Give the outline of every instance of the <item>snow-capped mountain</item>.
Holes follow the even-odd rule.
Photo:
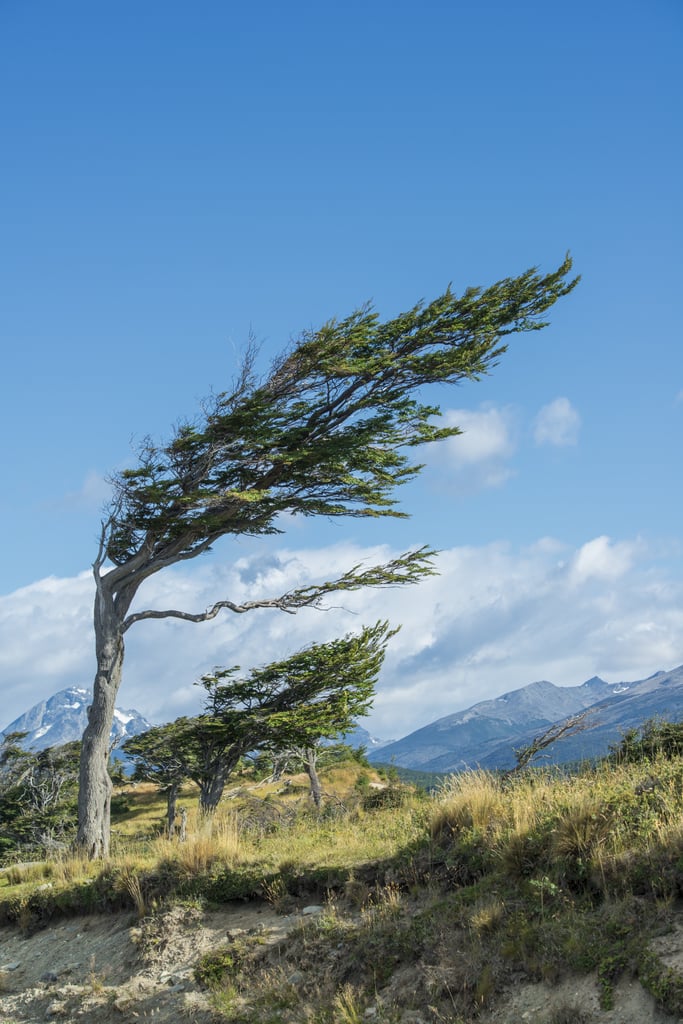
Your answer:
[[[563,763],[605,756],[611,744],[618,744],[624,732],[654,718],[676,721],[683,720],[683,670],[683,666],[667,672],[658,672],[642,681],[609,683],[596,676],[575,687],[559,687],[547,681],[536,682],[440,719],[393,743],[369,752],[369,760],[432,772],[455,772],[470,768],[510,769],[515,763],[515,750],[526,746],[552,726],[584,711],[588,712],[581,731],[560,740],[547,750],[545,762]]]
[[[42,749],[80,739],[87,723],[87,709],[92,697],[92,691],[83,688],[71,687],[55,694],[45,701],[39,702],[4,728],[0,734],[0,739],[11,732],[24,732],[28,734],[21,743],[25,748]],[[111,737],[118,747],[125,739],[150,729],[150,724],[136,710],[123,710],[117,708],[114,713],[114,721]]]

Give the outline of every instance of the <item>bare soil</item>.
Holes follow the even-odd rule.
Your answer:
[[[0,1024],[38,1024],[49,1020],[104,1024],[153,1019],[158,1024],[188,1021],[207,1024],[221,1020],[211,1008],[209,995],[196,984],[192,970],[202,954],[242,934],[258,934],[265,943],[280,943],[302,918],[302,906],[287,916],[276,914],[270,904],[249,903],[208,913],[192,907],[174,907],[150,933],[132,914],[69,919],[26,938],[14,928],[0,929]],[[671,1024],[675,1019],[662,1012],[636,979],[622,979],[615,988],[614,1008],[606,1012],[599,1007],[599,988],[594,976],[571,977],[555,985],[519,983],[479,1017],[480,1024],[545,1024],[557,1018],[568,1024],[581,1020],[582,1024]],[[683,923],[652,944],[667,965],[683,972]],[[434,1017],[414,1010],[404,1012],[403,1024],[428,1024]]]
[[[210,1022],[217,1020],[210,1006],[208,996],[194,981],[193,968],[203,953],[226,943],[230,933],[260,932],[266,942],[277,942],[299,919],[298,915],[278,916],[267,903],[233,906],[217,913],[179,907],[165,915],[163,925],[153,937],[147,936],[134,915],[112,915],[70,919],[25,938],[14,928],[0,928],[0,1024],[53,1020],[103,1024],[152,1018],[159,1024],[181,1021]]]

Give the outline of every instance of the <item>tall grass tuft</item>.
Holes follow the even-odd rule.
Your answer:
[[[190,874],[207,874],[216,866],[231,868],[240,862],[242,851],[237,815],[232,812],[212,818],[203,818],[198,829],[188,828],[189,837],[185,843],[177,843],[172,846],[170,857],[183,870]],[[168,842],[160,839],[158,843],[169,857]]]
[[[506,807],[509,803],[504,796],[500,780],[492,774],[484,771],[473,771],[450,777],[438,794],[437,802],[432,811],[430,822],[431,837],[437,841],[446,841],[465,830],[473,829],[481,833],[494,834],[506,819],[507,815]]]

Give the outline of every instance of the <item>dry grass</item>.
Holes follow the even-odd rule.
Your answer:
[[[481,771],[474,771],[451,777],[444,785],[431,815],[430,826],[432,838],[437,840],[444,839],[468,829],[474,829],[479,832],[494,833],[507,818],[507,808],[499,778],[490,773]]]
[[[182,895],[217,901],[235,899],[232,882],[237,877],[282,911],[320,885],[316,902],[325,900],[325,886],[332,890],[324,913],[304,922],[285,947],[245,949],[217,984],[212,996],[223,1019],[253,1024],[276,1020],[314,1024],[360,1024],[370,1006],[379,1005],[377,1020],[395,1020],[395,1008],[435,1006],[434,1020],[466,1019],[495,998],[508,973],[552,980],[564,968],[601,971],[608,979],[624,965],[634,964],[634,950],[653,921],[640,908],[642,902],[664,906],[668,896],[683,889],[683,760],[616,767],[610,764],[571,776],[531,773],[505,781],[487,772],[472,772],[450,779],[430,801],[409,797],[396,806],[367,809],[354,785],[359,769],[346,765],[323,783],[334,795],[323,814],[316,813],[306,795],[275,785],[230,792],[211,821],[201,820],[191,794],[182,796],[189,813],[186,843],[158,837],[165,805],[148,790],[132,794],[129,818],[119,820],[116,852],[102,874],[102,886],[116,885],[143,916],[168,878]],[[10,869],[8,890],[21,898],[29,887],[74,885],[103,868],[66,857],[47,864]],[[558,1012],[556,1024],[572,1019],[573,1007]]]
[[[153,851],[158,857],[173,861],[189,874],[206,874],[216,865],[223,867],[232,868],[240,862],[242,854],[242,847],[237,816],[232,809],[226,811],[222,809],[214,818],[202,818],[196,811],[193,816],[188,816],[188,837],[185,842],[171,841],[159,838],[154,842]]]

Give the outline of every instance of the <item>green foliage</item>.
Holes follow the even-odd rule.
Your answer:
[[[545,327],[542,315],[577,283],[568,278],[572,263],[568,256],[555,272],[542,276],[534,268],[516,278],[507,278],[486,289],[469,288],[459,297],[449,290],[428,304],[421,303],[383,324],[369,305],[307,333],[276,361],[264,382],[256,375],[254,353],[249,353],[233,390],[217,395],[201,422],[180,424],[171,442],[160,447],[147,440],[141,448],[138,466],[115,475],[116,490],[105,553],[116,566],[124,566],[144,551],[146,566],[161,558],[193,557],[223,535],[278,533],[277,519],[283,511],[306,516],[395,516],[393,490],[419,472],[404,450],[460,432],[434,423],[440,409],[414,397],[425,385],[475,379],[486,373],[506,349],[502,339],[511,334]]]
[[[610,746],[610,759],[617,763],[635,763],[654,760],[658,757],[673,758],[683,756],[683,722],[675,723],[653,717],[638,728],[631,728],[625,731],[619,744]]]
[[[67,845],[73,835],[80,743],[74,742],[38,751],[27,751],[20,745],[27,733],[13,733],[6,736],[0,748],[0,857],[6,857],[16,852],[36,854]]]
[[[155,781],[165,791],[189,778],[202,787],[217,791],[216,780],[227,778],[245,754],[259,750],[274,753],[313,746],[322,738],[331,738],[350,729],[355,719],[367,713],[388,642],[395,633],[385,621],[327,643],[313,644],[286,658],[252,670],[246,677],[237,677],[238,668],[218,669],[200,679],[206,693],[203,713],[194,719],[182,718],[127,740],[123,748],[135,763],[135,777]]]
[[[240,965],[241,959],[239,948],[235,943],[228,946],[221,946],[202,956],[195,967],[194,976],[197,983],[205,987],[212,987],[223,981],[226,975],[235,974]]]
[[[383,323],[368,305],[303,336],[274,363],[265,379],[257,375],[253,350],[248,352],[232,390],[215,395],[195,422],[179,423],[170,442],[157,444],[148,438],[139,449],[137,466],[119,471],[112,479],[114,491],[93,565],[96,586],[94,619],[98,660],[91,717],[84,733],[80,783],[78,846],[90,857],[107,855],[109,832],[103,773],[102,740],[111,725],[100,694],[120,687],[126,631],[138,621],[170,617],[201,623],[225,610],[241,613],[261,607],[291,612],[319,605],[327,595],[361,588],[415,584],[434,573],[433,550],[423,547],[376,566],[356,565],[336,579],[300,587],[279,596],[242,601],[219,600],[203,612],[146,608],[129,612],[140,587],[157,572],[206,552],[222,537],[261,536],[280,532],[283,515],[376,517],[404,515],[396,509],[395,488],[417,476],[422,466],[410,457],[414,447],[458,434],[458,428],[438,424],[439,408],[422,400],[428,387],[478,379],[496,363],[508,334],[541,329],[545,312],[578,283],[570,278],[571,260],[568,254],[557,270],[543,276],[534,267],[516,278],[506,278],[486,289],[470,288],[459,297],[451,291]],[[220,777],[201,798],[210,808],[221,788]]]
[[[131,737],[124,742],[122,749],[135,766],[133,778],[137,781],[153,781],[164,791],[172,786],[180,784],[189,777],[187,765],[186,751],[187,735],[186,726],[189,720],[182,718],[172,723],[160,726],[155,726],[143,733]]]
[[[304,1001],[311,1021],[337,1022],[343,1004],[350,1013],[378,1005],[377,1019],[393,1021],[408,1010],[435,1006],[434,1019],[474,1019],[483,1005],[494,1003],[511,979],[555,981],[570,971],[594,974],[604,1009],[615,1003],[620,977],[637,978],[669,1014],[682,1015],[682,978],[658,953],[653,939],[667,930],[683,886],[683,759],[659,757],[652,761],[592,767],[575,776],[530,771],[511,780],[479,772],[452,781],[431,799],[376,809],[362,806],[362,770],[347,772],[348,792],[330,817],[296,809],[260,787],[230,805],[240,846],[234,859],[222,857],[218,828],[205,841],[215,847],[202,866],[186,844],[160,843],[154,858],[134,865],[131,858],[88,877],[77,875],[62,887],[58,880],[58,864],[14,871],[0,898],[0,921],[13,920],[28,932],[62,915],[134,906],[136,879],[146,906],[159,908],[165,900],[201,899],[209,904],[263,898],[282,910],[327,901],[325,913],[303,922],[287,941],[273,944],[239,940],[215,951],[200,963],[197,976],[227,1020],[250,1021],[296,1019]],[[266,830],[254,820],[257,805],[275,812]],[[552,1018],[560,1024],[572,1019],[567,1005]]]
[[[673,967],[665,965],[652,949],[646,949],[640,958],[638,965],[638,975],[645,989],[654,997],[658,1004],[667,1013],[679,1019],[683,1013],[683,975]]]
[[[355,718],[367,714],[388,642],[398,630],[391,630],[387,622],[379,622],[371,627],[364,627],[359,635],[351,634],[327,643],[313,644],[286,658],[252,670],[247,677],[236,678],[237,669],[218,669],[202,678],[201,683],[207,692],[204,717],[219,724],[247,750],[262,747],[274,750],[307,745],[323,737],[329,738],[349,730]]]

